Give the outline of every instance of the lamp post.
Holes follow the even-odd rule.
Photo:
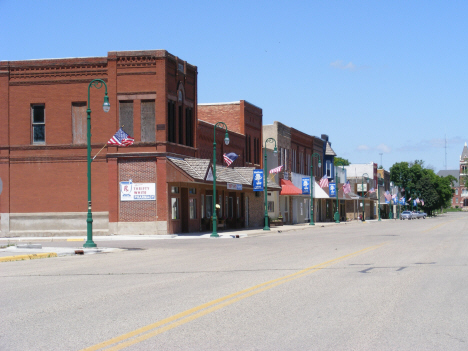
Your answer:
[[[362,176],[361,189],[362,193],[364,192],[363,187],[364,178],[366,178],[366,183],[370,182],[369,181],[369,175],[366,173],[365,172]],[[363,209],[362,210],[363,212],[362,217],[362,221],[365,222],[365,209],[364,196],[362,196],[362,205]]]
[[[377,183],[378,191],[378,221],[381,221],[380,204],[380,184],[381,176],[379,172],[378,177]]]
[[[274,150],[273,152],[276,157],[277,153],[277,149],[276,140],[273,138],[269,138],[265,140],[264,155],[264,208],[264,215],[265,225],[263,229],[264,230],[270,230],[269,224],[268,221],[267,200],[267,153],[266,144],[269,143],[275,143]]]
[[[93,242],[92,233],[92,223],[93,225],[91,198],[91,161],[92,163],[91,154],[91,119],[90,96],[90,88],[94,87],[98,89],[105,87],[105,93],[103,107],[104,112],[108,112],[110,109],[110,104],[109,102],[106,83],[101,79],[95,79],[90,82],[88,86],[87,119],[87,169],[88,191],[88,202],[87,225],[87,240],[82,247],[96,247],[97,245]]]
[[[321,161],[320,156],[318,153],[313,153],[311,156],[311,165],[310,169],[311,179],[311,183],[310,190],[311,196],[310,215],[310,220],[309,225],[315,225],[314,221],[313,206],[313,194],[315,179],[314,181],[313,170],[313,159],[314,157],[318,157],[318,166],[320,169],[321,165]]]
[[[214,126],[214,130],[213,153],[213,192],[212,207],[213,212],[212,233],[209,237],[219,237],[217,230],[217,225],[216,202],[216,129],[218,125],[224,126],[225,132],[225,137],[224,141],[227,146],[230,141],[228,134],[228,130],[226,124],[223,122],[217,122]]]
[[[392,198],[390,201],[390,206],[389,219],[393,219],[393,206],[392,202],[394,202],[393,197],[393,182],[390,182],[390,187]]]
[[[338,176],[339,175],[335,174],[335,179],[336,179],[335,183],[336,191],[336,211],[334,216],[335,222],[336,223],[340,223],[339,217],[340,217],[339,211],[339,207],[338,190]],[[337,162],[336,166],[342,166],[342,170],[344,170],[344,164],[343,166],[342,162]],[[337,173],[336,171],[337,169],[334,171]]]

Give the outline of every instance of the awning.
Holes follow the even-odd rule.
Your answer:
[[[282,188],[281,192],[280,190],[280,195],[303,195],[302,192],[302,190],[293,185],[293,183],[289,180],[280,179],[280,184]]]
[[[280,190],[280,195],[290,195],[295,196],[299,195],[308,196],[310,197],[310,195],[306,195],[302,194],[302,190],[297,187],[289,180],[280,179],[280,184],[282,188],[281,192]],[[315,182],[315,184],[313,190],[313,197],[316,198],[329,198],[329,197],[323,189]]]

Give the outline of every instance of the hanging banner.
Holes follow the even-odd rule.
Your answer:
[[[329,196],[332,197],[336,197],[336,184],[334,183],[329,183]]]
[[[156,201],[155,192],[155,183],[133,183],[131,179],[125,182],[120,182],[120,201]]]
[[[253,170],[253,191],[262,191],[264,190],[263,171],[261,170]]]
[[[308,178],[302,178],[302,194],[305,195],[310,195],[310,179]]]

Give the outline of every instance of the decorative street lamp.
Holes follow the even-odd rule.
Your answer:
[[[362,176],[361,188],[362,194],[364,191],[363,185],[364,179],[365,177],[366,179],[366,183],[369,183],[369,175],[366,173],[365,172]],[[362,212],[363,210],[362,217],[362,221],[365,222],[365,209],[364,196],[362,196],[362,208],[363,206]]]
[[[90,82],[88,87],[87,120],[87,169],[88,191],[88,203],[87,226],[87,240],[82,247],[96,247],[97,245],[93,242],[92,235],[92,225],[93,221],[92,217],[91,194],[91,161],[92,163],[91,154],[91,119],[90,96],[90,88],[94,87],[98,89],[105,87],[105,93],[103,106],[103,110],[107,113],[110,109],[110,104],[109,102],[106,83],[101,79],[95,79]]]
[[[318,157],[318,167],[321,168],[321,162],[320,155],[317,153],[313,153],[311,156],[311,168],[310,166],[311,181],[310,192],[311,196],[310,215],[310,220],[309,225],[315,225],[314,221],[313,206],[313,198],[314,184],[315,182],[313,174],[313,159],[314,157]]]
[[[393,197],[392,195],[392,199],[390,201],[390,206],[389,219],[393,219],[393,204],[394,202]],[[390,182],[390,186],[391,194],[393,195],[393,186],[394,186],[393,182]]]
[[[263,229],[264,230],[270,230],[269,224],[268,221],[267,200],[267,151],[266,144],[269,143],[275,143],[274,151],[273,152],[274,156],[277,156],[277,149],[276,140],[273,138],[269,138],[265,140],[264,157],[264,195],[265,193],[264,200],[264,211],[265,225]]]
[[[335,177],[336,181],[335,180],[336,192],[336,211],[334,216],[335,222],[336,223],[340,223],[339,216],[340,218],[339,209],[338,190],[338,176],[336,173]],[[337,161],[336,166],[342,166],[342,170],[344,171],[344,165],[342,162],[338,162]]]
[[[225,136],[224,141],[227,146],[230,141],[228,134],[228,130],[226,124],[223,122],[217,122],[214,126],[214,130],[213,153],[213,197],[212,201],[213,211],[212,233],[209,237],[219,237],[217,230],[217,225],[216,202],[216,126],[220,125],[224,126],[225,132]]]

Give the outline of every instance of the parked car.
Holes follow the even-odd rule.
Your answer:
[[[415,219],[416,217],[416,216],[413,212],[409,211],[403,211],[400,215],[400,220],[402,220],[409,219],[407,220]]]
[[[424,219],[425,219],[427,215],[425,212],[419,211],[413,211],[413,215],[414,213],[417,219],[423,218]]]

